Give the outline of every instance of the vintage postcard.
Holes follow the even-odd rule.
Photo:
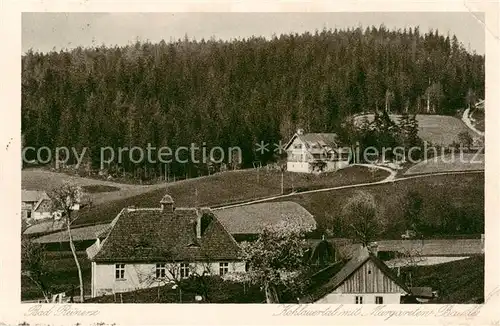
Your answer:
[[[457,324],[500,325],[500,289],[498,255],[498,190],[496,171],[499,42],[498,3],[453,1],[428,3],[384,1],[361,4],[218,2],[181,3],[101,2],[6,2],[2,30],[13,46],[4,47],[2,154],[2,185],[3,209],[0,325],[251,324]]]

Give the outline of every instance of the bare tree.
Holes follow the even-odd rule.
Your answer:
[[[395,96],[393,92],[391,90],[387,89],[385,95],[385,111],[389,113],[390,113],[390,108],[391,104],[393,101]]]
[[[347,223],[350,227],[354,238],[365,246],[374,241],[378,235],[382,232],[385,226],[385,222],[379,214],[373,195],[366,192],[360,191],[352,197],[348,199],[347,203],[344,206],[341,213],[344,223]]]
[[[422,250],[410,248],[404,248],[402,251],[402,258],[401,267],[405,268],[406,272],[406,281],[411,288],[413,285],[413,278],[416,269],[420,262],[424,261],[426,259],[422,255]]]
[[[21,244],[22,266],[22,275],[26,275],[41,292],[46,302],[50,303],[49,297],[50,293],[46,278],[47,272],[47,263],[43,247],[39,244],[34,243],[27,239],[23,239]]]
[[[467,108],[470,109],[476,102],[477,98],[475,92],[470,87],[467,92],[466,97]]]
[[[67,229],[70,247],[78,272],[80,287],[80,302],[84,302],[84,290],[82,273],[73,240],[71,230],[71,225],[76,219],[72,214],[75,207],[80,201],[82,191],[78,186],[68,183],[64,183],[59,187],[55,188],[48,193],[52,204],[52,210],[55,211],[59,210],[63,212],[63,218]]]
[[[443,89],[441,83],[437,82],[439,83],[433,83],[427,88],[425,92],[425,96],[427,101],[427,113],[436,113],[436,108],[438,108],[441,101],[444,97],[444,94]]]

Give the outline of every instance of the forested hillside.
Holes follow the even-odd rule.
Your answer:
[[[395,31],[374,27],[365,29],[325,30],[321,32],[279,36],[271,39],[255,38],[227,42],[211,40],[191,41],[187,39],[172,43],[138,43],[124,47],[104,47],[45,53],[26,53],[22,58],[22,129],[26,146],[70,146],[91,148],[93,163],[98,165],[99,147],[110,146],[169,146],[173,148],[194,142],[208,146],[241,146],[245,165],[255,160],[267,161],[272,158],[272,151],[263,155],[254,152],[256,142],[287,140],[299,126],[311,132],[338,132],[342,118],[358,113],[386,109],[393,113],[399,112],[451,114],[480,98],[484,98],[484,57],[468,52],[455,36],[444,36],[435,31],[422,34],[417,28]],[[189,164],[172,164],[172,171],[180,174],[200,168]],[[121,165],[128,171],[138,168],[126,161]],[[148,168],[159,169],[159,164],[151,164]]]

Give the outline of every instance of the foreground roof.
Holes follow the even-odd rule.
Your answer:
[[[326,273],[328,276],[333,275],[325,282],[312,291],[312,293],[300,301],[307,302],[313,302],[318,300],[336,289],[362,266],[369,260],[370,260],[388,277],[404,290],[408,293],[410,293],[410,289],[405,285],[385,263],[369,252],[366,247],[362,247],[352,257],[348,262],[338,262],[313,275],[313,279],[326,279],[320,275]]]
[[[214,213],[230,234],[260,234],[266,226],[273,225],[285,220],[296,222],[308,228],[316,229],[316,222],[313,216],[303,207],[295,202],[287,201],[282,202],[260,203],[235,207],[225,208],[214,210]]]
[[[120,262],[173,261],[228,260],[237,260],[240,256],[240,249],[237,243],[210,211],[200,212],[193,208],[177,208],[173,211],[150,208],[148,209],[124,209],[115,219],[108,236],[103,242],[97,254],[93,257],[94,261]],[[196,234],[196,223],[199,212],[201,216],[201,236],[198,240]]]

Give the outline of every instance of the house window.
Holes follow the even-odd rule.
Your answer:
[[[375,303],[378,304],[383,304],[383,297],[380,296],[376,296],[375,299]]]
[[[115,279],[120,280],[126,279],[125,278],[125,264],[115,264]]]
[[[363,297],[361,296],[355,296],[355,303],[358,304],[363,304]]]
[[[229,263],[225,262],[224,263],[220,263],[219,266],[219,275],[222,276],[228,273],[229,269]]]
[[[166,264],[162,263],[158,263],[157,265],[156,263],[156,278],[165,278],[166,276]]]
[[[189,269],[189,264],[185,263],[181,263],[180,266],[180,276],[181,278],[185,278],[189,277],[190,270]]]
[[[302,144],[298,143],[300,144],[294,144],[294,147],[293,145],[294,149],[302,149]]]
[[[27,213],[27,217],[28,219],[32,217],[32,213],[31,210],[28,210]]]

